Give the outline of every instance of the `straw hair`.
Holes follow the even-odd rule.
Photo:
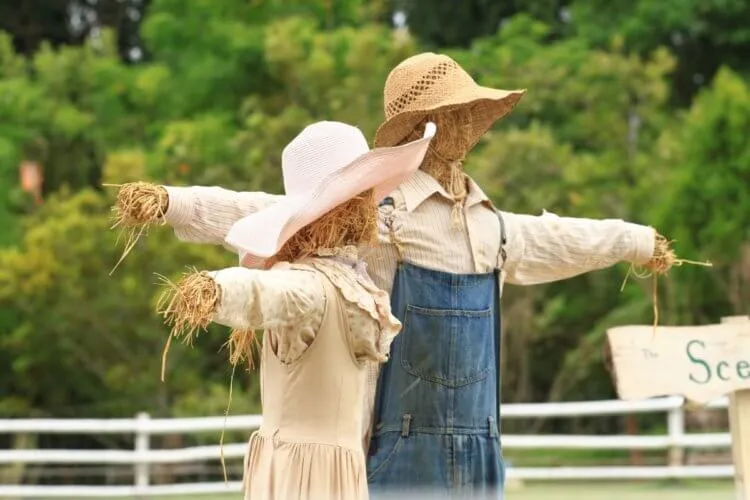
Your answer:
[[[295,262],[313,256],[321,250],[351,246],[360,248],[375,245],[377,241],[377,206],[375,202],[373,190],[368,190],[336,207],[314,222],[304,227],[290,238],[276,255],[264,262],[267,269],[279,262]],[[233,366],[246,360],[250,369],[254,368],[253,359],[254,350],[260,347],[255,331],[234,329],[226,344],[228,348],[230,362]]]
[[[124,235],[125,241],[125,247],[121,256],[110,272],[110,276],[134,247],[145,232],[148,226],[155,223],[164,223],[164,216],[168,207],[168,193],[164,187],[144,182],[134,182],[121,185],[104,185],[108,187],[119,187],[116,202],[112,209],[114,222],[111,229],[118,229],[118,242]]]
[[[470,150],[494,123],[508,114],[523,96],[525,90],[502,90],[479,86],[459,64],[448,56],[432,53],[422,53],[405,60],[393,69],[386,80],[384,92],[384,108],[386,121],[377,130],[375,138],[375,147],[390,146],[400,143],[428,113],[464,108],[472,110],[468,133]]]
[[[267,269],[279,262],[293,262],[314,255],[319,249],[328,249],[349,246],[361,247],[374,245],[377,241],[377,207],[374,197],[374,191],[370,189],[337,206],[315,221],[296,232],[282,247],[277,254],[265,261]]]

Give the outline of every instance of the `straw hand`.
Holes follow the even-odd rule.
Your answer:
[[[114,216],[114,222],[112,229],[119,229],[118,241],[124,234],[126,242],[122,255],[111,271],[110,276],[134,247],[146,230],[148,225],[158,222],[164,223],[164,216],[168,207],[169,198],[165,187],[143,182],[134,182],[121,185],[104,185],[108,187],[119,187],[116,203],[112,209]]]

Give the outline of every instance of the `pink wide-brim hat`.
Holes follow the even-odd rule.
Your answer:
[[[243,262],[258,262],[276,254],[295,233],[339,205],[368,190],[373,189],[376,203],[380,201],[418,170],[437,129],[433,123],[427,124],[423,138],[400,146],[370,149],[364,136],[358,128],[341,122],[322,121],[308,126],[285,147],[282,156],[282,166],[285,194],[281,200],[236,222],[229,231],[224,241],[243,255]]]

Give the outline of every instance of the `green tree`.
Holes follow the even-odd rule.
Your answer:
[[[214,328],[199,337],[193,349],[176,343],[170,350],[166,383],[160,383],[160,354],[168,333],[154,310],[157,292],[155,273],[163,273],[175,279],[189,267],[216,269],[236,264],[231,255],[217,248],[180,244],[168,231],[156,231],[135,250],[114,274],[109,275],[123,246],[115,247],[115,234],[107,229],[111,223],[108,207],[112,200],[89,190],[84,190],[74,195],[62,193],[52,197],[28,220],[23,242],[19,247],[0,251],[0,309],[14,311],[16,325],[3,335],[0,351],[7,355],[11,377],[2,377],[2,393],[17,395],[0,406],[4,413],[67,417],[83,414],[94,416],[127,415],[147,410],[156,415],[170,415],[174,404],[183,409],[198,387],[204,392],[214,385],[225,387],[228,383],[227,353],[219,350],[226,339],[226,328]]]
[[[715,261],[714,270],[684,266],[660,282],[661,323],[707,322],[731,311],[741,312],[748,299],[748,239],[744,190],[748,152],[745,142],[750,103],[739,52],[744,46],[743,9],[736,1],[676,4],[572,2],[570,19],[559,14],[567,2],[542,0],[524,3],[452,2],[412,2],[408,23],[412,34],[390,29],[391,1],[152,0],[141,25],[145,58],[137,64],[122,63],[122,32],[104,31],[73,47],[61,42],[54,31],[23,53],[13,49],[13,36],[0,34],[0,240],[0,359],[11,376],[0,378],[0,413],[5,415],[120,416],[138,411],[179,415],[222,411],[229,373],[222,347],[227,331],[212,327],[193,347],[172,346],[166,385],[158,381],[160,354],[167,333],[155,311],[154,271],[176,279],[187,265],[211,269],[236,264],[236,258],[222,249],[179,243],[167,228],[154,228],[109,277],[122,249],[109,229],[111,196],[100,184],[151,179],[158,183],[220,185],[231,189],[281,191],[280,159],[283,146],[305,126],[315,120],[340,120],[358,125],[371,138],[382,118],[382,87],[388,73],[399,61],[421,50],[447,50],[485,86],[529,89],[517,108],[483,139],[465,165],[501,209],[536,214],[546,210],[568,216],[623,218],[652,225],[675,239],[680,256]],[[504,401],[614,397],[601,354],[607,326],[652,320],[651,281],[635,280],[619,291],[627,265],[545,286],[505,288]],[[685,114],[674,109],[673,91],[691,59],[678,47],[724,47],[694,54],[697,65],[724,63],[738,72],[722,71]],[[18,164],[23,160],[38,160],[45,172],[45,204],[36,208],[18,187]],[[256,375],[238,373],[235,411],[258,411]],[[684,45],[671,44],[672,32],[683,33]]]
[[[117,46],[120,54],[124,59],[130,60],[133,56],[132,50],[140,49],[139,32],[138,28],[150,0],[25,0],[14,2],[0,2],[0,31],[11,33],[16,50],[29,57],[45,43],[55,46],[83,44],[89,36],[98,36],[100,28],[111,28],[116,30],[118,34]]]
[[[538,214],[545,210],[568,216],[624,219],[650,224],[644,204],[653,198],[653,184],[664,172],[654,166],[654,155],[664,128],[674,123],[667,110],[668,74],[674,62],[666,51],[657,51],[647,60],[610,50],[593,50],[580,40],[573,39],[547,44],[550,27],[525,15],[517,15],[496,35],[475,41],[471,51],[455,51],[455,55],[482,84],[502,88],[528,88],[527,94],[509,117],[495,127],[468,159],[467,168],[502,209],[514,212]],[[617,267],[551,285],[526,288],[508,287],[504,304],[506,312],[505,399],[520,401],[614,396],[600,356],[606,328],[618,321],[649,322],[651,309],[648,283],[635,280],[623,293],[619,291],[628,266]],[[543,366],[533,362],[540,358],[548,360]]]
[[[404,12],[409,29],[428,49],[457,48],[468,48],[474,40],[494,35],[500,30],[504,29],[505,23],[518,14],[526,14],[555,28],[549,34],[549,41],[557,37],[564,27],[560,15],[561,11],[569,2],[565,0],[537,0],[515,1],[471,0],[454,1],[448,0],[392,0],[392,12]]]
[[[725,67],[718,72],[711,87],[700,93],[679,130],[670,132],[671,140],[680,144],[676,149],[663,149],[664,162],[672,168],[665,184],[668,188],[663,202],[653,207],[658,219],[688,253],[713,261],[715,269],[708,277],[698,269],[686,268],[675,274],[674,285],[669,294],[673,317],[679,321],[717,321],[721,315],[745,313],[750,296],[750,276],[747,271],[750,260],[750,197],[746,189],[750,180],[750,147],[745,139],[750,122],[750,87],[740,76]]]
[[[705,84],[710,81],[720,65],[724,64],[741,71],[748,70],[747,54],[750,49],[750,5],[742,0],[671,0],[655,2],[648,0],[629,1],[625,0],[581,0],[573,2],[571,7],[574,31],[583,38],[599,46],[607,46],[615,39],[621,38],[627,49],[645,55],[660,46],[666,46],[676,56],[678,64],[672,77],[675,102],[684,106],[690,104],[693,95]]]

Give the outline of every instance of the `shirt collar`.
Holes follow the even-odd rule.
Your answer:
[[[404,199],[406,210],[410,212],[413,211],[426,200],[434,195],[438,195],[451,203],[453,199],[441,185],[430,175],[422,170],[418,170],[406,181],[399,187]],[[466,201],[466,206],[469,207],[480,203],[491,204],[490,200],[473,179],[469,178],[468,186],[469,190]]]

